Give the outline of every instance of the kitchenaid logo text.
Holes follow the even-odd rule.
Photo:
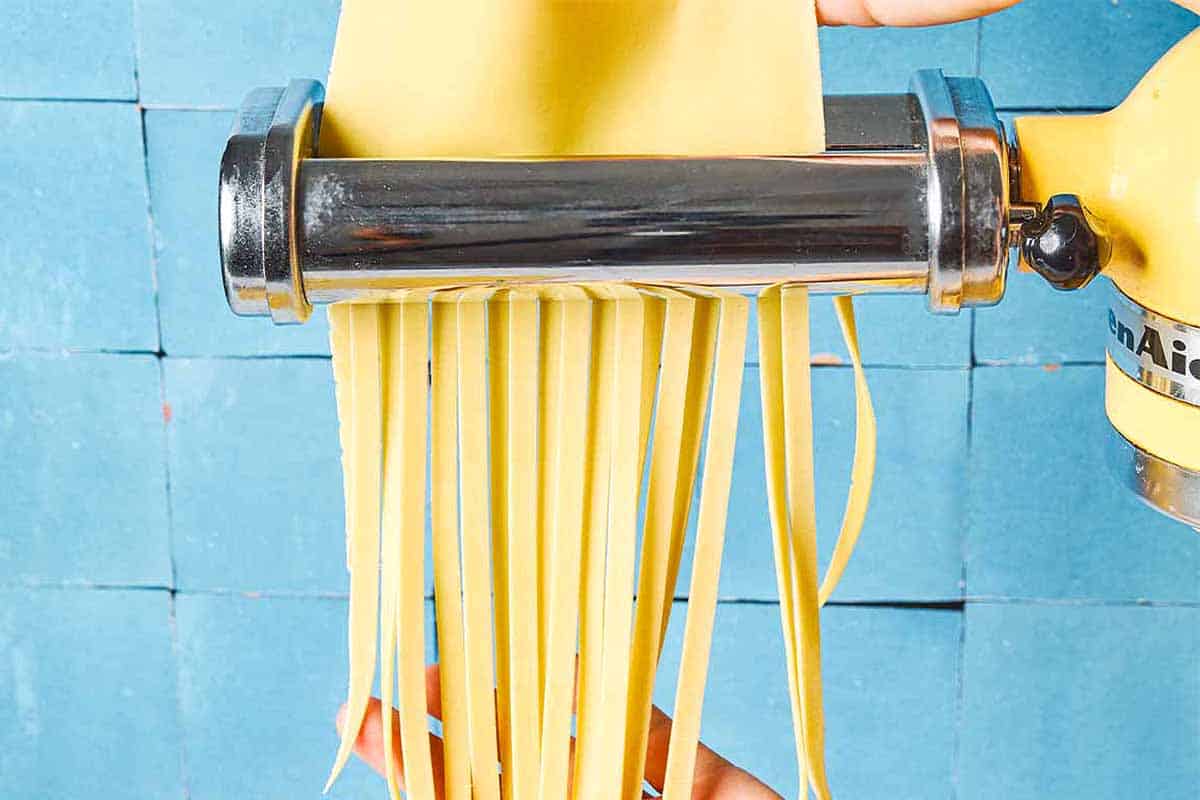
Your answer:
[[[1145,322],[1130,327],[1120,320],[1111,308],[1108,312],[1109,329],[1116,346],[1123,347],[1136,357],[1142,364],[1148,367],[1152,364],[1160,370],[1176,375],[1200,380],[1200,353],[1195,358],[1189,351],[1188,342]]]

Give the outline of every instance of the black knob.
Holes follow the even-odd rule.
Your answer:
[[[1054,195],[1047,203],[1040,214],[1025,222],[1021,228],[1021,252],[1025,262],[1058,290],[1071,290],[1084,287],[1099,273],[1107,261],[1109,250],[1107,239],[1097,232],[1094,218],[1090,217],[1075,195]]]

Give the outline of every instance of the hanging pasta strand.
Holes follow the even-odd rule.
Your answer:
[[[864,524],[872,487],[876,457],[876,421],[858,340],[852,296],[837,296],[833,301],[845,344],[851,359],[855,382],[856,428],[850,486],[841,528],[835,547],[820,588],[819,599],[823,606],[832,594],[844,572]]]
[[[662,364],[657,402],[658,414],[654,428],[643,523],[630,673],[624,772],[621,798],[641,798],[654,680],[660,649],[661,622],[671,601],[667,575],[675,524],[676,496],[683,477],[681,470],[684,452],[683,433],[696,310],[696,300],[685,293],[667,289],[646,288],[647,292],[659,295],[664,312],[659,318],[661,329]]]
[[[598,725],[600,733],[601,763],[615,765],[622,763],[625,747],[626,704],[629,692],[630,649],[632,626],[638,502],[642,467],[642,404],[629,401],[644,397],[643,336],[645,299],[636,289],[617,285],[610,288],[616,309],[615,316],[616,341],[614,354],[613,447],[611,461],[607,554],[604,591],[603,640],[601,677],[602,683]],[[595,796],[601,797],[600,786],[595,785]]]
[[[398,640],[402,545],[401,536],[404,528],[403,509],[406,500],[403,463],[397,463],[404,451],[391,449],[403,442],[402,423],[395,413],[404,400],[398,395],[401,340],[402,331],[396,307],[388,305],[379,307],[380,314],[381,356],[383,363],[383,394],[385,406],[383,444],[384,454],[381,460],[383,487],[380,570],[379,673],[381,708],[390,710],[394,705],[397,682],[396,658]],[[385,774],[390,800],[399,800],[401,795],[400,770],[395,754],[398,748],[393,726],[387,723],[382,730],[385,758]]]
[[[458,481],[458,376],[457,359],[458,337],[457,305],[459,293],[442,291],[434,296],[432,306],[430,481],[432,542],[434,565],[435,614],[440,668],[439,688],[442,714],[444,800],[471,800],[470,754],[462,580],[460,567]]]
[[[370,305],[331,306],[331,347],[344,388],[338,392],[347,506],[347,551],[351,582],[349,650],[349,692],[338,752],[326,786],[326,792],[348,761],[366,712],[376,665],[376,620],[379,606],[380,510],[380,473],[382,413],[383,405],[380,367],[380,309]]]
[[[823,581],[818,586],[813,449],[812,399],[807,291],[802,287],[771,287],[759,297],[760,367],[767,488],[796,745],[800,784],[805,795],[809,785],[819,800],[830,797],[824,762],[824,733],[820,661],[820,608],[837,585],[852,552],[863,523],[870,492],[875,456],[875,421],[858,343],[851,298],[840,297],[834,301],[855,374],[857,428],[852,482],[834,554]]]
[[[771,287],[761,293],[757,302],[759,334],[759,352],[764,452],[768,505],[785,653],[785,664],[797,759],[798,783],[803,796],[807,796],[808,774],[808,761],[804,747],[800,700],[802,673],[797,649],[796,596],[793,561],[794,555],[789,533],[789,518],[787,504],[787,475],[782,438],[783,424],[782,353],[780,302],[780,287]]]
[[[538,346],[537,298],[531,291],[513,289],[506,298],[507,351],[505,384],[493,387],[496,394],[506,393],[505,414],[506,497],[493,497],[493,503],[502,503],[506,521],[506,588],[508,643],[504,649],[508,659],[507,688],[510,755],[505,782],[511,798],[533,797],[537,786],[540,717],[538,680],[537,521],[538,502],[537,435]]]
[[[600,710],[604,613],[605,566],[609,520],[610,467],[613,445],[614,366],[616,313],[615,304],[592,296],[592,355],[590,367],[584,528],[581,532],[582,544],[576,727],[577,732],[572,790],[572,800],[589,800],[599,789],[592,789],[612,767],[599,760],[602,752],[598,724],[593,718]]]
[[[815,487],[812,436],[813,427],[808,294],[805,287],[785,287],[781,293],[780,328],[787,333],[782,339],[783,442],[787,481],[788,537],[791,544],[798,662],[801,670],[800,693],[801,730],[807,764],[809,784],[818,800],[829,800],[830,792],[824,766],[824,739],[815,504]]]
[[[538,500],[536,537],[537,556],[535,565],[538,584],[537,598],[537,670],[539,729],[545,703],[546,669],[549,627],[552,557],[552,505],[559,492],[557,472],[559,427],[555,423],[562,398],[558,386],[561,379],[563,338],[562,303],[556,303],[544,290],[540,293],[538,342],[541,349],[538,394],[537,430]]]
[[[403,493],[399,498],[403,506],[396,514],[400,521],[399,580],[397,591],[397,644],[398,712],[406,796],[415,800],[435,800],[427,716],[424,644],[424,565],[427,432],[428,410],[428,294],[416,293],[392,306],[390,358],[398,361],[393,388],[397,397],[391,410],[400,412],[400,419],[389,422],[387,446],[394,458],[385,460],[385,467],[392,462],[400,468]]]
[[[666,333],[666,298],[664,293],[652,287],[633,285],[641,293],[643,309],[643,337],[642,382],[639,447],[640,460],[639,475],[644,473],[646,459],[649,455],[649,439],[652,419],[657,399],[657,392],[663,345]]]
[[[701,452],[701,445],[710,394],[720,307],[714,298],[703,293],[691,292],[696,305],[696,313],[686,388],[679,481],[676,485],[672,518],[671,542],[669,547],[666,571],[666,592],[673,596],[676,588]],[[660,654],[665,638],[671,607],[669,602],[663,606],[659,637]]]
[[[697,527],[694,562],[675,699],[675,716],[672,725],[663,791],[663,800],[691,800],[696,754],[699,742],[701,714],[716,607],[741,391],[749,303],[744,297],[728,293],[719,295],[720,311],[708,439]]]
[[[544,488],[551,497],[547,507],[548,538],[547,545],[548,590],[544,605],[547,611],[541,740],[541,757],[538,788],[538,800],[557,800],[568,796],[570,728],[575,688],[575,653],[580,597],[580,568],[584,503],[587,426],[579,423],[587,418],[588,390],[588,363],[591,329],[591,308],[584,291],[573,286],[546,290],[549,324],[546,331],[557,345],[546,350],[548,359],[555,358],[554,381],[546,387],[554,399],[546,405],[550,411],[542,428],[551,432],[551,446],[544,452],[554,480]]]
[[[508,400],[506,367],[509,361],[508,289],[494,294],[487,308],[487,353],[488,375],[487,389],[489,426],[487,433],[490,461],[490,511],[495,628],[496,716],[499,749],[502,796],[507,800],[513,797],[512,741],[509,693],[511,660],[508,648],[511,640],[509,633],[510,621],[508,553],[509,542],[508,523],[505,501],[508,491],[509,470]]]
[[[459,413],[460,533],[462,560],[466,683],[464,687],[446,686],[447,691],[462,691],[466,697],[472,787],[474,800],[499,800],[501,796],[498,770],[498,729],[496,715],[493,631],[492,561],[489,532],[489,484],[488,441],[486,304],[491,289],[472,289],[461,292],[457,304],[457,364]]]

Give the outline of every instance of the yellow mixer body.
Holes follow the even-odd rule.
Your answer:
[[[1114,429],[1135,448],[1186,473],[1200,472],[1200,350],[1195,345],[1200,322],[1200,34],[1198,30],[1179,43],[1150,71],[1120,106],[1106,113],[1084,116],[1034,116],[1017,119],[1022,197],[1045,197],[1061,191],[1075,191],[1108,234],[1113,252],[1104,272],[1115,285],[1107,364],[1106,410]],[[1128,324],[1121,311],[1136,313],[1140,325]],[[1163,475],[1140,476],[1140,480],[1162,481]]]

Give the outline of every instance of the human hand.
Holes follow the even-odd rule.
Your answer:
[[[697,755],[692,800],[780,800],[780,796],[749,773],[737,767],[705,746],[700,744]],[[645,773],[645,779],[655,790],[661,792],[664,780],[672,720],[657,708],[653,708],[650,722]],[[385,754],[382,727],[382,708],[379,700],[372,698],[354,746],[355,754],[382,776],[385,770]],[[426,667],[426,697],[428,713],[435,718],[442,719],[438,665]],[[442,739],[430,733],[430,743],[435,787],[439,800],[444,797],[444,757]],[[402,786],[403,772],[398,715],[393,709],[390,715],[394,761],[400,768],[400,780]],[[338,712],[336,724],[339,732],[343,727],[346,710],[344,705]]]
[[[885,26],[919,26],[949,23],[983,16],[1015,5],[1021,0],[816,0],[818,20],[825,25]],[[1174,0],[1177,4],[1200,14],[1200,0]]]
[[[817,12],[819,23],[827,25],[882,26],[900,26],[905,27],[942,24],[980,17],[1015,5],[1019,0],[817,0]]]

